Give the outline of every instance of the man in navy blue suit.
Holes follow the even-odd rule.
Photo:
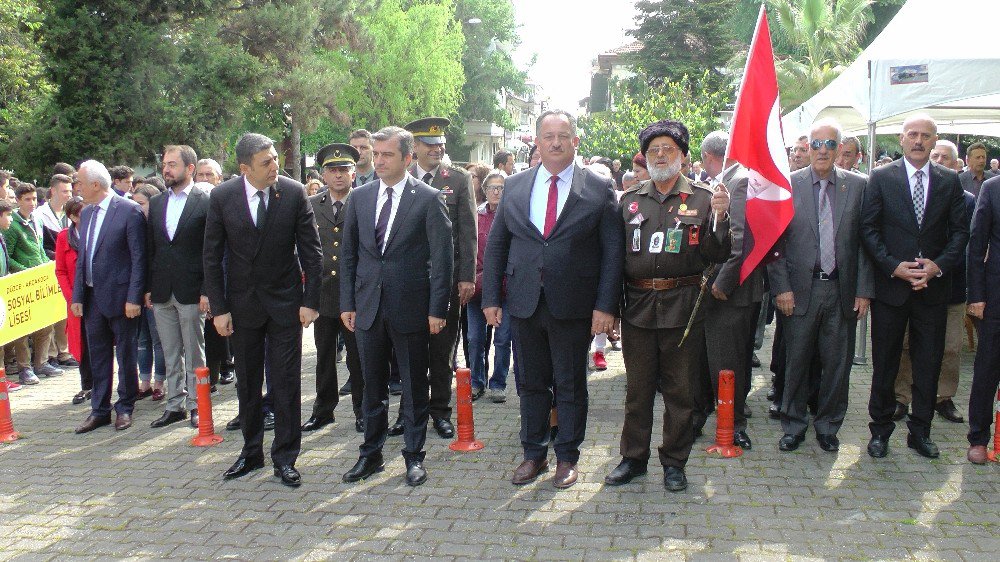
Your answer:
[[[146,222],[139,205],[114,193],[110,174],[104,165],[94,160],[89,160],[80,165],[77,176],[83,198],[88,205],[81,214],[80,258],[77,263],[76,280],[71,308],[75,316],[82,317],[86,328],[88,349],[93,375],[92,412],[75,433],[85,433],[110,423],[113,353],[117,354],[119,383],[115,427],[118,431],[131,427],[133,408],[138,395],[137,340],[140,313],[146,281]]]

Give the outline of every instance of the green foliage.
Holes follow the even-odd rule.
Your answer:
[[[661,86],[648,88],[636,94],[630,92],[621,84],[612,84],[612,91],[615,107],[611,111],[589,115],[580,119],[581,138],[580,153],[587,155],[599,155],[627,162],[639,151],[638,133],[648,125],[656,121],[669,118],[683,122],[689,130],[691,141],[690,152],[692,161],[700,159],[700,140],[720,126],[717,114],[725,106],[727,95],[711,86],[709,72],[705,71],[695,79],[684,76],[680,80],[667,82]]]
[[[35,107],[44,102],[53,90],[52,85],[45,79],[42,54],[36,40],[42,21],[42,15],[36,0],[0,0],[0,85],[0,145],[9,142],[12,128]]]

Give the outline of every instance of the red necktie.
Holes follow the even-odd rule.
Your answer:
[[[557,210],[558,190],[557,188],[558,176],[552,176],[550,182],[544,224],[543,236],[547,238],[555,226],[557,215]]]

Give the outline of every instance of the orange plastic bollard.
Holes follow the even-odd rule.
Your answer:
[[[19,438],[19,434],[14,430],[9,401],[8,382],[7,382],[4,369],[0,368],[0,442],[11,442],[15,441]]]
[[[990,461],[996,462],[1000,462],[1000,410],[998,410],[995,415],[994,436],[994,445],[993,450],[988,452],[987,456]],[[997,397],[1000,399],[1000,389],[998,389]]]
[[[718,452],[722,457],[733,458],[741,456],[743,452],[741,447],[734,445],[734,416],[735,376],[732,370],[721,370],[719,376],[719,384],[717,406],[717,420],[716,443],[705,451],[709,453]]]
[[[476,441],[474,433],[474,423],[471,384],[471,370],[466,368],[456,370],[456,404],[458,425],[457,430],[457,439],[449,445],[450,450],[467,452],[481,450],[485,445],[480,441]]]
[[[210,373],[208,368],[202,367],[196,369],[197,389],[197,396],[199,420],[198,435],[193,438],[191,442],[193,446],[211,446],[220,443],[224,440],[222,436],[215,434],[212,413],[212,407],[210,381]]]

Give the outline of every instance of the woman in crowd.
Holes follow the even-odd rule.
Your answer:
[[[70,313],[69,308],[72,299],[80,237],[78,231],[81,212],[84,206],[82,197],[71,197],[64,206],[63,211],[70,221],[70,225],[59,233],[56,240],[55,259],[55,273],[63,295],[67,302],[67,311],[66,332],[69,352],[78,361],[81,380],[81,390],[72,399],[72,404],[80,404],[90,399],[93,385],[91,368],[86,347],[86,340],[81,319]]]
[[[138,347],[139,390],[138,398],[143,399],[151,396],[154,401],[162,400],[165,396],[163,389],[166,371],[164,356],[151,307],[143,307],[139,324]],[[148,219],[149,207],[149,200],[161,192],[157,188],[148,184],[140,186],[133,195],[133,200],[140,205],[144,214]],[[155,378],[152,376],[155,364]]]
[[[311,196],[315,195],[322,189],[323,185],[321,181],[316,179],[311,179],[306,183],[305,188],[307,196]]]
[[[472,178],[474,192],[475,194],[477,205],[483,204],[486,200],[486,198],[482,188],[483,182],[491,170],[485,165],[481,163],[472,163],[465,166]]]
[[[537,166],[541,160],[541,156],[536,144],[532,144],[529,150],[528,159],[529,168]]]

